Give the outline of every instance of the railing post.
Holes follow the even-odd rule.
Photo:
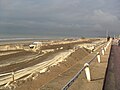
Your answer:
[[[104,49],[103,47],[102,49],[102,55],[104,55],[105,54]]]
[[[107,49],[105,46],[104,48],[105,52]]]
[[[14,76],[14,72],[12,72],[12,79],[13,83],[15,79]]]
[[[86,77],[88,81],[91,81],[91,77],[90,73],[89,64],[87,63],[84,64],[85,68],[85,71]]]
[[[97,57],[99,64],[101,61],[101,59],[100,54],[101,53],[97,52]]]

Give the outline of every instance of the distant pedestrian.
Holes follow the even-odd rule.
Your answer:
[[[110,39],[110,36],[107,37],[107,43]]]

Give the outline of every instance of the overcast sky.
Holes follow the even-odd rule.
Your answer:
[[[105,36],[106,34],[105,33],[107,29],[111,35],[120,33],[120,0],[0,0],[0,35],[27,35],[46,36],[76,36]]]

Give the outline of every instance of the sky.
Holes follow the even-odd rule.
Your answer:
[[[106,31],[108,31],[110,35],[113,35],[120,34],[120,0],[0,0],[0,36],[5,36],[3,37],[9,36],[28,37],[26,36],[32,37],[36,36],[45,37],[72,37],[99,37],[104,36],[106,35]]]

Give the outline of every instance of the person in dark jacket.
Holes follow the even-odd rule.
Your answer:
[[[110,40],[110,36],[108,36],[107,39],[108,42]]]
[[[118,40],[118,46],[120,46],[120,40]]]

